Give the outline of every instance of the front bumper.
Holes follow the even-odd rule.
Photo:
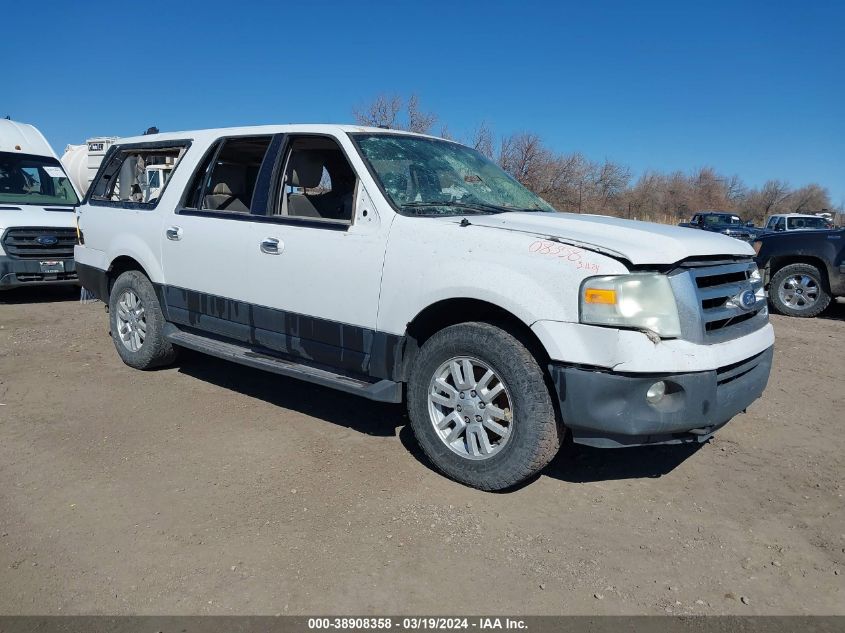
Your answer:
[[[7,256],[0,256],[0,290],[4,290],[19,287],[39,285],[74,284],[78,284],[78,280],[74,260],[70,258],[64,259],[60,258],[55,260],[64,262],[64,272],[54,273],[42,273],[40,260],[12,258]]]
[[[743,411],[762,394],[768,381],[773,355],[773,346],[745,360],[715,370],[689,373],[634,374],[584,368],[551,363],[550,370],[557,392],[564,424],[571,430],[574,442],[599,447],[618,447],[648,444],[672,444],[704,441],[737,414]],[[659,380],[665,381],[669,387],[662,401],[654,405],[647,402],[646,391]]]

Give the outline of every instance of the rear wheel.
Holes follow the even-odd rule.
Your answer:
[[[176,350],[164,336],[165,320],[153,287],[149,280],[142,272],[132,270],[122,273],[114,283],[109,298],[109,313],[111,333],[115,347],[122,360],[129,366],[139,369],[148,369],[171,363],[176,359]]]
[[[543,372],[533,355],[514,337],[504,330],[486,323],[466,323],[448,327],[434,335],[423,345],[413,365],[408,388],[408,405],[412,428],[422,449],[437,468],[455,480],[483,490],[499,490],[514,486],[538,472],[554,457],[560,446],[561,433],[552,400]]]
[[[830,294],[826,291],[821,273],[816,267],[809,264],[798,263],[789,265],[779,270],[772,278],[769,289],[769,300],[774,310],[781,314],[796,317],[814,317],[821,313],[829,304],[831,300]]]

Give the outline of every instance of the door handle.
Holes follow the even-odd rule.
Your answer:
[[[182,235],[182,229],[179,227],[172,226],[166,229],[166,235],[167,239],[174,241],[180,240]]]
[[[278,255],[282,252],[284,245],[276,238],[268,237],[261,242],[260,247],[261,252],[267,254],[274,255]]]

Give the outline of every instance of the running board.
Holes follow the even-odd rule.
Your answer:
[[[363,397],[375,401],[397,403],[402,401],[402,383],[385,380],[370,382],[346,376],[254,351],[244,346],[224,342],[187,332],[177,330],[166,333],[166,338],[173,344],[247,366],[281,375],[299,379]]]

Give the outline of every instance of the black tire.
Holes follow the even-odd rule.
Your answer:
[[[152,284],[144,274],[134,269],[123,273],[117,278],[112,287],[109,298],[109,315],[111,335],[118,354],[125,363],[134,368],[144,370],[171,364],[176,358],[176,349],[164,336],[165,320]],[[122,341],[118,321],[119,303],[126,290],[133,292],[138,298],[143,309],[143,317],[146,329],[146,333],[137,351],[132,350]]]
[[[482,490],[492,491],[510,488],[533,476],[549,463],[558,451],[563,434],[543,372],[536,359],[523,344],[505,330],[487,323],[472,322],[446,327],[426,341],[413,363],[408,384],[408,408],[412,428],[419,444],[432,463],[443,473],[457,481]],[[499,451],[482,460],[474,460],[454,452],[440,437],[429,414],[429,388],[435,373],[441,365],[456,357],[469,357],[477,359],[488,365],[501,379],[510,394],[514,416],[510,421],[511,431],[509,438]]]
[[[769,302],[773,310],[783,315],[795,317],[810,318],[818,315],[827,308],[831,301],[831,294],[827,291],[824,277],[815,266],[803,263],[798,263],[784,266],[774,274],[769,285]],[[816,289],[816,296],[813,301],[803,300],[799,297],[791,307],[781,295],[781,289],[789,280],[798,276],[810,279],[810,288]],[[806,288],[801,290],[806,293]]]

